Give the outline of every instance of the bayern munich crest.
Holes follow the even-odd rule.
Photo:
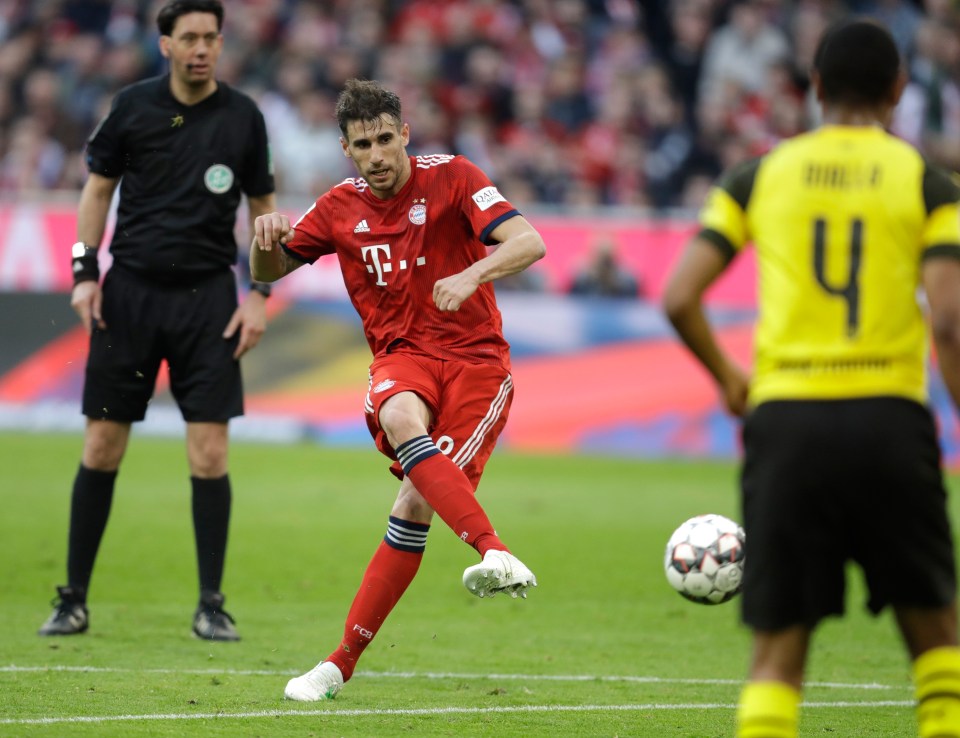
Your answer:
[[[416,225],[423,225],[426,221],[427,208],[425,204],[421,203],[416,203],[409,210],[408,215],[410,222]]]

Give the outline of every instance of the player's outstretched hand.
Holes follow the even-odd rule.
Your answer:
[[[263,251],[271,251],[275,245],[288,243],[293,237],[295,232],[287,216],[278,212],[258,216],[254,222],[254,236],[252,248],[257,248]]]

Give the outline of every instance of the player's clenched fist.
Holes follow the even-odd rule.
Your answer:
[[[468,298],[473,295],[479,285],[477,280],[465,271],[439,280],[435,284],[433,290],[433,296],[435,304],[442,312],[456,312]]]
[[[295,232],[291,225],[288,217],[282,213],[275,212],[258,216],[254,222],[254,241],[252,247],[266,251],[270,251],[275,245],[288,243],[292,238]]]

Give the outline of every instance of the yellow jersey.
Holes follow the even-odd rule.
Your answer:
[[[731,258],[751,241],[756,249],[758,276],[758,313],[750,404],[776,399],[831,399],[894,395],[926,402],[928,333],[919,294],[921,260],[934,254],[960,258],[960,189],[947,172],[928,164],[914,148],[878,127],[826,126],[784,142],[766,155],[731,169],[712,189],[701,213],[701,235]]]

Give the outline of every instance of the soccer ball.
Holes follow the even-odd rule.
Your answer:
[[[664,563],[667,580],[682,596],[696,603],[712,605],[729,601],[740,592],[745,558],[745,532],[737,523],[723,516],[715,514],[705,514],[687,520],[677,528],[667,543]]]

